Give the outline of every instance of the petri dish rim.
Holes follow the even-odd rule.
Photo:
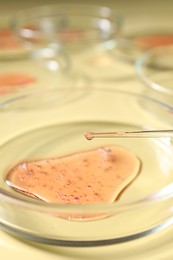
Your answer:
[[[147,75],[146,76],[143,70],[143,65],[144,67],[146,62],[147,63],[151,57],[155,55],[159,57],[160,52],[161,50],[163,55],[163,50],[167,51],[167,50],[171,49],[173,52],[173,45],[168,45],[166,46],[160,46],[153,48],[150,49],[144,52],[140,55],[138,57],[135,62],[135,67],[136,73],[139,79],[147,86],[152,89],[157,91],[159,93],[167,95],[173,95],[173,91],[169,89],[165,86],[156,82],[152,81]]]

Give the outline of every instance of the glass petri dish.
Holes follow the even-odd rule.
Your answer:
[[[169,104],[173,104],[173,78],[172,74],[173,68],[173,64],[172,60],[173,56],[173,45],[169,45],[165,46],[160,46],[149,50],[140,55],[136,61],[135,67],[136,69],[137,74],[140,80],[145,84],[146,88],[146,94],[148,94],[153,97],[157,98]]]
[[[11,20],[11,27],[21,41],[25,46],[29,46],[37,48],[41,46],[57,47],[70,56],[71,60],[71,67],[74,74],[83,75],[90,78],[100,80],[104,78],[106,79],[112,77],[116,78],[114,69],[110,69],[114,66],[115,61],[111,56],[110,50],[116,48],[117,40],[120,36],[123,24],[123,17],[113,9],[108,7],[82,4],[55,4],[57,5],[52,5],[37,7],[30,9],[19,11]],[[117,72],[117,77],[120,75]]]
[[[130,61],[134,62],[138,56],[148,49],[155,48],[161,46],[165,46],[173,44],[173,35],[172,20],[172,16],[171,12],[163,10],[163,12],[159,12],[154,9],[152,10],[144,10],[144,13],[139,12],[135,12],[135,16],[133,11],[126,16],[126,22],[124,25],[120,40],[117,47],[120,57]],[[165,15],[162,14],[165,12]]]
[[[143,95],[112,89],[93,89],[74,103],[68,103],[64,106],[58,106],[58,101],[53,104],[51,100],[47,99],[48,106],[42,106],[32,109],[32,97],[28,96],[31,102],[21,102],[21,99],[8,101],[6,108],[1,106],[0,117],[3,122],[3,127],[1,128],[0,155],[2,159],[0,165],[0,228],[18,237],[27,239],[35,242],[48,244],[74,247],[101,246],[126,242],[140,238],[165,229],[172,224],[173,179],[172,175],[173,171],[173,151],[172,138],[168,136],[164,138],[128,138],[100,139],[89,141],[84,138],[85,131],[105,131],[151,129],[172,129],[173,107]],[[44,202],[19,193],[8,186],[5,181],[7,175],[10,169],[21,162],[52,158],[82,151],[103,147],[108,145],[121,146],[135,154],[141,160],[141,169],[134,181],[122,192],[118,199],[111,203],[106,202],[86,204],[67,204]],[[101,216],[97,220],[95,216]],[[59,96],[60,89],[56,95]]]
[[[74,48],[76,51],[81,48],[82,50],[86,47],[90,47],[104,43],[110,40],[120,32],[122,24],[122,17],[113,10],[107,7],[98,6],[81,4],[58,4],[54,5],[40,6],[19,11],[12,18],[10,22],[11,23],[11,27],[19,38],[25,43],[31,45],[46,46],[53,44],[67,48]]]
[[[123,58],[123,57],[129,60],[133,61],[141,54],[149,49],[154,48],[161,46],[165,47],[173,44],[173,33],[171,32],[147,32],[149,31],[133,35],[129,35],[125,37],[120,39],[117,45],[117,48],[119,56]]]
[[[20,53],[20,55],[16,56],[8,56],[8,59],[0,59],[0,101],[5,100],[13,97],[14,98],[21,94],[25,94],[31,92],[35,90],[38,91],[42,89],[56,87],[69,85],[68,84],[73,82],[73,87],[75,84],[75,78],[71,79],[68,73],[69,69],[69,64],[67,56],[65,54],[61,53],[54,49],[46,48],[41,49],[36,51]]]
[[[22,45],[16,36],[14,32],[10,27],[9,20],[9,18],[5,16],[1,16],[0,19],[0,60],[4,60],[13,59],[25,54],[26,52],[26,50]]]

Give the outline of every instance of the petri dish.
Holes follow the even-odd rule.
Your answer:
[[[147,94],[151,96],[161,100],[169,104],[173,104],[173,86],[172,88],[173,80],[172,72],[173,70],[173,65],[172,61],[173,53],[173,45],[169,45],[165,46],[160,46],[149,50],[140,55],[136,61],[135,67],[138,78],[143,82],[146,87],[145,90]]]
[[[123,25],[123,18],[121,14],[115,10],[105,6],[100,6],[80,4],[72,4],[68,5],[64,4],[55,4],[57,5],[40,6],[30,9],[19,11],[11,20],[11,27],[17,36],[25,46],[30,46],[38,48],[41,46],[48,46],[52,47],[56,46],[69,55],[71,62],[71,69],[73,74],[78,74],[80,76],[91,78],[93,80],[99,80],[119,77],[120,70],[115,77],[115,69],[114,71],[115,60],[111,55],[111,50],[116,49],[117,39],[120,37]]]
[[[161,46],[165,46],[173,44],[173,38],[172,17],[171,12],[167,11],[164,16],[163,14],[165,10],[161,13],[151,9],[152,10],[146,10],[142,15],[141,12],[130,13],[126,17],[126,21],[124,25],[120,40],[117,48],[119,52],[119,56],[127,60],[134,62],[138,56],[149,49],[154,48]]]
[[[17,56],[11,55],[7,58],[0,59],[0,101],[5,100],[9,98],[16,97],[19,95],[31,92],[35,90],[38,91],[42,89],[62,86],[67,84],[72,81],[68,75],[69,68],[69,64],[67,56],[62,53],[59,53],[56,49],[43,48],[36,51],[29,51],[21,53]],[[73,77],[73,85],[75,85],[75,80]]]
[[[25,54],[26,52],[26,51],[20,43],[12,29],[10,28],[9,19],[9,18],[5,16],[1,16],[0,21],[0,60],[4,60],[13,59]]]
[[[162,32],[147,32],[147,31],[142,33],[134,35],[129,35],[119,40],[118,45],[117,43],[117,48],[119,56],[121,57],[121,56],[129,60],[130,60],[134,61],[138,56],[149,49],[161,46],[165,46],[172,45],[173,43],[173,33],[169,32],[166,33],[165,30],[162,34]]]
[[[102,246],[127,242],[161,231],[172,225],[172,202],[173,198],[172,185],[172,176],[173,168],[172,161],[173,153],[172,138],[168,136],[164,138],[113,138],[87,141],[84,136],[85,131],[111,131],[115,130],[166,129],[172,129],[173,107],[151,98],[140,94],[112,89],[93,89],[74,103],[70,102],[63,106],[58,106],[58,101],[53,103],[47,99],[48,106],[44,106],[32,109],[32,102],[20,102],[22,100],[9,100],[7,106],[1,107],[0,117],[4,122],[1,130],[0,151],[1,158],[0,171],[0,210],[1,214],[0,219],[2,229],[18,237],[40,243],[74,247]],[[112,203],[73,204],[47,203],[27,196],[12,189],[6,184],[5,179],[11,167],[21,162],[49,158],[53,158],[75,152],[88,150],[98,147],[103,147],[108,145],[114,145],[123,147],[129,150],[139,158],[142,166],[136,179],[124,190],[119,199]],[[83,216],[74,220],[73,215]],[[97,215],[102,216],[98,219],[93,218]],[[3,126],[6,134],[3,136]],[[61,92],[57,91],[57,98]],[[25,103],[25,110],[22,108]],[[83,217],[87,215],[89,219]],[[51,94],[47,93],[47,97]]]

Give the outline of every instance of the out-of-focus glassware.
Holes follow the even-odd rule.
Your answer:
[[[128,13],[125,22],[121,36],[121,40],[120,40],[117,48],[119,51],[119,55],[120,57],[134,62],[140,54],[148,49],[154,48],[156,47],[169,45],[173,44],[173,35],[172,16],[172,12],[167,12],[164,16],[163,13],[151,9],[149,13],[145,11],[142,15],[141,12],[135,12],[134,16],[132,11],[132,13]]]
[[[121,38],[118,43],[117,50],[118,48],[119,53],[118,53],[120,57],[133,61],[141,54],[145,51],[149,49],[161,46],[167,46],[173,44],[173,33],[164,31],[165,32],[145,31],[147,32],[143,32],[140,34],[130,35],[124,38]]]
[[[16,36],[14,32],[10,27],[10,25],[9,18],[5,16],[1,16],[0,19],[0,61],[5,61],[9,59],[14,59],[19,57],[25,53],[26,51],[25,47],[24,49],[23,47],[19,40]]]
[[[156,98],[165,102],[172,105],[173,103],[173,45],[166,45],[162,46],[161,46],[153,48],[147,51],[142,54],[137,58],[135,66],[137,74],[140,80],[144,83],[145,87],[145,92],[151,97]]]
[[[1,56],[0,63],[0,101],[5,100],[22,94],[26,94],[35,90],[37,91],[43,89],[48,88],[57,88],[61,87],[67,83],[67,82],[71,82],[71,79],[66,76],[69,66],[67,57],[61,53],[59,53],[52,49],[48,48],[43,48],[38,51],[27,51],[10,54],[8,51],[6,56]],[[71,86],[73,88],[72,83]]]
[[[67,55],[61,52],[59,52],[58,48],[53,48],[43,47],[37,50],[23,45],[10,26],[10,21],[9,17],[5,17],[1,16],[0,19],[0,101],[8,99],[13,97],[14,98],[19,95],[25,94],[31,91],[55,87],[66,85],[71,79],[66,76],[69,69],[69,61]],[[73,83],[75,80],[73,77]]]
[[[114,63],[116,58],[111,56],[111,50],[116,48],[117,40],[121,33],[123,22],[122,16],[112,9],[107,7],[81,4],[57,4],[55,5],[41,6],[26,10],[20,11],[15,15],[11,21],[11,25],[16,34],[22,41],[25,46],[33,48],[40,48],[43,46],[48,46],[52,48],[57,48],[69,55],[71,59],[71,70],[77,74],[94,79],[107,79],[116,77],[116,72],[114,67]]]

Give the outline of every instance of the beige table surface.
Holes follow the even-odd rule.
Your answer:
[[[19,240],[8,234],[0,230],[0,259],[5,260],[20,259],[31,260],[51,260],[55,259],[60,260],[75,260],[79,259],[108,260],[151,260],[169,260],[173,259],[173,228],[169,228],[159,233],[151,235],[147,237],[134,241],[122,244],[104,247],[94,248],[70,248],[54,247],[34,244]],[[151,0],[140,1],[128,0],[110,0],[104,1],[88,0],[87,3],[100,5],[111,6],[125,17],[124,34],[125,35],[131,31],[137,30],[143,26],[149,25],[154,23],[156,24],[166,25],[171,28],[173,23],[173,0]],[[133,64],[122,61],[118,61],[114,69],[118,69],[122,74],[122,79],[111,83],[115,87],[118,85],[121,89],[133,90],[137,92],[142,92],[146,89],[136,76]],[[69,3],[72,1],[40,0],[31,0],[27,1],[23,0],[5,0],[0,0],[0,16],[9,17],[18,10],[29,7],[46,4],[57,3]],[[10,124],[8,129],[1,126],[0,135],[1,133],[0,141],[6,133],[7,138],[11,133]],[[86,1],[77,1],[75,2],[82,3]]]

